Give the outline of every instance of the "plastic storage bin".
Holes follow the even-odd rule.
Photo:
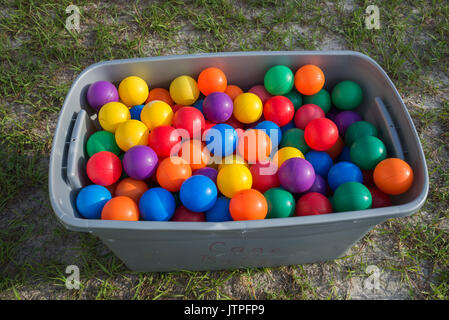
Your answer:
[[[78,76],[67,95],[58,120],[51,153],[49,172],[49,190],[51,203],[57,218],[70,230],[92,233],[101,239],[130,269],[138,271],[211,270],[245,267],[265,267],[309,263],[330,260],[340,257],[370,230],[387,219],[408,216],[416,212],[424,204],[428,191],[428,174],[425,159],[419,139],[412,121],[402,100],[393,83],[379,65],[366,55],[350,51],[290,51],[286,52],[242,52],[156,57],[100,62],[89,67]],[[227,74],[229,84],[236,84],[247,90],[253,85],[263,82],[264,74],[269,67],[278,64],[285,64],[295,71],[301,66],[310,63],[321,67],[326,77],[325,89],[331,90],[338,81],[353,80],[360,84],[364,92],[364,101],[357,111],[379,128],[380,134],[388,149],[389,155],[405,159],[413,167],[415,178],[412,188],[405,194],[393,197],[393,206],[362,211],[335,213],[323,215],[252,221],[235,221],[219,223],[207,222],[163,222],[141,221],[133,222],[92,220],[82,219],[76,210],[75,199],[80,188],[89,183],[84,170],[87,158],[84,146],[90,134],[99,129],[95,113],[88,105],[85,97],[88,86],[95,81],[106,80],[117,83],[127,76],[134,75],[142,77],[152,87],[168,87],[171,80],[180,75],[186,74],[196,77],[202,69],[212,66],[220,68]]]

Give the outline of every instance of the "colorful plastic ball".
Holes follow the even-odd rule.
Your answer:
[[[195,170],[206,167],[210,160],[209,155],[207,148],[204,143],[199,140],[189,140],[182,142],[181,147],[178,153],[178,156],[186,161],[190,166],[192,170]]]
[[[264,85],[255,85],[248,90],[249,93],[252,93],[258,96],[262,103],[263,105],[269,98],[273,97],[272,96],[266,89]]]
[[[237,146],[237,142],[238,138],[237,134],[234,128],[227,124],[222,123],[215,125],[209,130],[204,134],[206,145],[209,150],[213,154],[218,157],[222,157],[233,154]]]
[[[243,93],[244,93],[242,89],[239,87],[235,85],[228,85],[225,91],[224,92],[234,101],[236,97],[237,97]]]
[[[204,99],[198,99],[193,105],[193,107],[197,109],[203,113],[203,107]]]
[[[91,107],[97,111],[99,111],[104,104],[111,102],[119,102],[119,96],[117,88],[111,82],[107,81],[98,81],[91,84],[88,89],[86,95],[88,103]]]
[[[158,162],[158,158],[156,154],[153,149],[147,146],[138,145],[131,148],[126,152],[123,158],[123,167],[129,177],[133,178],[137,180],[144,180],[149,178],[155,173]]]
[[[234,164],[241,164],[249,168],[250,166],[245,160],[243,157],[237,154],[231,154],[233,155],[229,155],[223,158],[221,163],[218,166],[218,171],[220,171],[224,166]]]
[[[334,122],[326,118],[320,118],[312,120],[308,123],[304,131],[304,137],[307,144],[311,149],[318,151],[325,151],[331,148],[337,141],[339,137],[338,129]]]
[[[279,169],[278,174],[280,185],[289,191],[293,193],[300,193],[305,192],[310,189],[314,182],[315,178],[315,173],[312,165],[306,160],[302,158],[297,157],[286,160]]]
[[[148,143],[149,130],[143,122],[136,120],[127,120],[119,125],[116,130],[115,135],[115,139],[117,144],[121,150],[126,151],[133,147],[137,145],[147,145]]]
[[[342,81],[337,84],[333,89],[331,95],[332,102],[334,106],[341,110],[351,110],[357,108],[361,103],[363,99],[363,92],[360,86],[356,82],[352,81]]]
[[[205,127],[205,119],[202,113],[197,109],[193,107],[183,107],[177,111],[174,115],[173,120],[173,126],[178,129],[182,129],[186,130],[189,135],[189,138],[192,139],[196,138],[201,139],[201,135]]]
[[[333,197],[333,203],[335,211],[339,212],[348,211],[366,210],[372,207],[372,197],[370,191],[362,184],[358,182],[347,182],[340,185],[335,191]]]
[[[414,178],[414,174],[412,169],[408,163],[401,159],[397,158],[387,158],[379,163],[375,168],[373,174],[374,182],[377,188],[387,194],[392,195],[397,195],[402,194],[408,191],[412,185]]]
[[[340,154],[337,159],[337,162],[345,161],[350,162],[352,162],[350,155],[350,148],[348,146],[344,146]]]
[[[277,65],[272,67],[265,73],[264,80],[264,85],[266,89],[270,94],[275,95],[283,95],[289,93],[293,87],[294,83],[294,77],[293,73],[290,68],[284,65]]]
[[[255,129],[261,130],[265,132],[270,138],[272,143],[276,144],[277,146],[281,142],[282,136],[282,131],[279,126],[275,123],[271,121],[267,120],[258,123],[254,128]]]
[[[373,170],[360,170],[362,171],[363,179],[363,183],[366,187],[370,188],[375,186],[374,181],[373,174]]]
[[[137,105],[144,104],[147,98],[149,93],[149,89],[147,83],[142,78],[135,76],[129,76],[121,81],[118,88],[119,95],[120,99],[126,106],[131,107]]]
[[[110,151],[118,156],[121,152],[120,148],[117,145],[114,134],[110,132],[106,131],[95,131],[88,139],[86,145],[86,150],[89,157],[90,157],[96,153],[103,151]]]
[[[329,120],[335,121],[335,117],[340,113],[339,109],[335,108],[336,107],[331,107],[331,108],[326,114],[326,118],[331,119]]]
[[[149,91],[149,94],[145,102],[146,103],[157,100],[162,101],[166,103],[171,106],[174,105],[174,102],[170,95],[169,91],[167,89],[163,88],[154,88]]]
[[[315,119],[321,118],[325,118],[325,114],[323,110],[318,106],[313,104],[305,104],[298,109],[295,114],[294,117],[295,126],[300,129],[304,130],[307,125],[311,121]]]
[[[171,83],[169,89],[170,95],[176,104],[188,106],[193,104],[198,98],[200,93],[197,82],[192,77],[185,75],[175,78]]]
[[[148,146],[152,148],[160,158],[164,158],[177,153],[181,145],[182,138],[178,132],[174,127],[170,126],[158,126],[151,131],[148,138]]]
[[[255,94],[249,92],[239,95],[234,101],[234,105],[233,114],[236,119],[240,122],[246,124],[252,123],[257,121],[262,115],[263,111],[263,107],[261,99]]]
[[[277,151],[273,157],[273,162],[278,165],[279,168],[286,160],[296,157],[303,158],[305,158],[303,154],[300,150],[293,147],[283,147]]]
[[[112,198],[111,194],[109,190],[103,186],[99,185],[90,185],[81,189],[76,198],[76,207],[81,216],[88,219],[100,219],[102,210],[106,203]]]
[[[333,212],[332,204],[327,197],[320,193],[314,192],[308,192],[300,197],[297,202],[296,206],[295,215],[298,216],[306,216],[324,214],[328,214]]]
[[[346,145],[350,146],[359,138],[365,136],[371,136],[378,137],[378,131],[376,127],[371,123],[367,121],[359,121],[352,123],[347,129],[345,135],[345,139]]]
[[[282,139],[280,145],[278,145],[282,148],[283,147],[293,147],[300,150],[303,154],[307,153],[310,149],[310,148],[305,141],[304,136],[304,131],[298,128],[291,128],[283,133]]]
[[[252,164],[258,161],[262,161],[267,159],[271,153],[272,147],[271,139],[264,131],[255,129],[246,130],[238,140],[237,149],[237,154],[243,157],[248,163]]]
[[[310,65],[305,65],[299,68],[295,74],[294,81],[295,87],[301,94],[306,95],[313,95],[319,92],[323,88],[325,81],[325,77],[323,72],[318,66],[309,64]]]
[[[101,213],[101,220],[109,220],[132,221],[139,221],[139,209],[137,204],[131,198],[124,196],[116,196],[109,200],[104,206]]]
[[[213,67],[209,67],[201,71],[198,77],[198,86],[200,91],[206,96],[214,92],[224,92],[227,87],[227,80],[226,76],[222,70],[218,68]]]
[[[268,210],[268,206],[267,201],[261,192],[257,190],[253,189],[247,189],[236,192],[235,194],[231,199],[229,207],[231,216],[234,221],[249,220],[259,220],[263,219],[267,216]]]
[[[372,208],[380,208],[385,207],[392,206],[392,203],[390,197],[385,193],[379,190],[378,188],[374,187],[370,187],[368,188],[371,194],[372,198]]]
[[[178,192],[180,189],[183,182],[192,176],[192,171],[190,165],[184,160],[178,157],[167,157],[160,162],[157,168],[156,175],[157,181],[161,187],[169,191],[174,192]]]
[[[203,131],[203,137],[206,133],[206,132],[214,126],[217,124],[212,122],[211,122],[207,120],[205,120],[205,127]]]
[[[315,178],[314,182],[308,192],[317,192],[327,196],[328,192],[329,194],[328,185],[326,181],[321,175],[317,174],[315,174]]]
[[[102,152],[95,153],[87,162],[86,168],[87,174],[90,180],[95,184],[103,186],[108,186],[116,182],[120,178],[122,171],[122,167],[121,162],[118,156],[111,152],[107,151],[100,151]]]
[[[273,162],[269,161],[265,161],[261,162],[258,162],[250,166],[250,170],[252,177],[252,188],[257,190],[263,193],[269,189],[281,186],[279,180],[277,173],[278,169],[277,165]]]
[[[176,208],[176,204],[175,199],[171,192],[163,188],[159,187],[155,187],[148,190],[141,196],[139,203],[140,214],[143,220],[150,221],[167,221],[171,219],[174,213]]]
[[[211,167],[205,167],[195,170],[193,173],[193,175],[203,175],[209,178],[215,183],[217,182],[217,178],[218,172],[217,170]]]
[[[329,149],[324,152],[328,153],[331,156],[332,160],[336,160],[341,155],[343,151],[345,146],[343,141],[339,135],[337,139],[337,140]]]
[[[212,92],[204,99],[203,106],[203,113],[206,119],[212,122],[219,123],[225,122],[230,118],[233,113],[233,102],[231,98],[227,94],[223,92]]]
[[[174,114],[180,109],[184,107],[186,107],[186,106],[178,104],[176,104],[172,106],[172,109]]]
[[[245,124],[244,124],[240,122],[232,115],[225,123],[230,125],[235,129],[242,129],[242,131],[245,127]]]
[[[114,196],[115,194],[115,192],[117,185],[121,178],[119,180],[111,185],[107,186],[104,187],[110,192],[111,196]],[[125,170],[122,170],[122,174],[124,171]]]
[[[173,118],[173,112],[171,107],[166,102],[155,100],[157,101],[152,101],[146,104],[142,110],[141,115],[141,119],[143,123],[147,126],[150,131],[155,129],[157,127],[165,125],[171,125]]]
[[[209,178],[205,176],[201,175],[194,175],[187,179],[182,185],[180,191],[180,199],[183,205],[188,209],[195,212],[203,212],[209,210],[214,204],[217,198],[217,188],[214,182]]]
[[[126,196],[132,199],[138,204],[141,197],[148,189],[148,185],[143,181],[130,178],[126,178],[120,181],[119,181],[115,189],[115,196]]]
[[[305,156],[305,159],[311,163],[314,168],[315,172],[316,173],[326,178],[330,169],[333,165],[333,162],[331,158],[326,152],[315,151],[311,150],[313,151],[309,151]]]
[[[313,95],[307,95],[303,96],[303,103],[306,104],[313,104],[317,105],[326,113],[328,113],[331,109],[332,104],[331,103],[331,97],[329,93],[326,89],[322,88],[320,91]]]
[[[236,192],[241,190],[248,189],[252,188],[252,176],[250,170],[245,165],[239,164],[231,164],[223,166],[219,171],[217,178],[217,185],[220,192],[225,196],[229,198],[232,198]]]
[[[288,93],[284,95],[287,98],[292,102],[295,111],[299,109],[303,104],[303,97],[295,88]]]
[[[276,218],[284,218],[293,216],[295,211],[295,200],[292,194],[286,190],[281,188],[272,188],[263,193],[266,199],[268,207],[268,211],[266,217],[267,219]]]
[[[347,182],[354,182],[363,183],[363,176],[361,171],[359,167],[352,163],[343,161],[344,162],[339,162],[333,165],[330,169],[327,176],[328,183],[331,189],[335,191],[339,186]]]
[[[131,119],[136,120],[137,120],[141,121],[141,117],[140,117],[142,109],[143,109],[144,105],[138,105],[129,109],[131,117]]]
[[[221,196],[217,198],[217,199],[213,206],[208,210],[205,213],[205,215],[206,221],[211,222],[220,222],[231,221],[233,220],[230,213],[229,207],[231,199]]]
[[[178,207],[177,207],[171,219],[171,221],[187,222],[204,222],[206,221],[205,214],[202,212],[194,212],[189,210],[183,206],[182,205]]]
[[[131,118],[130,112],[127,106],[122,103],[118,102],[109,102],[103,106],[100,110],[98,114],[98,119],[101,126],[104,130],[114,133],[119,124],[128,120]]]
[[[344,136],[348,127],[352,124],[356,122],[360,121],[363,119],[358,114],[352,111],[343,111],[338,114],[335,118],[334,123],[336,124],[339,131],[340,135]]]
[[[385,146],[383,142],[379,139],[375,137],[371,136],[365,136],[358,139],[354,142],[350,148],[350,153],[351,161],[364,170],[373,170],[379,162],[385,159],[387,155]]]
[[[288,124],[293,118],[295,114],[295,110],[292,102],[287,98],[283,96],[274,96],[266,101],[263,108],[263,114],[265,119],[271,121],[275,123],[280,127]]]

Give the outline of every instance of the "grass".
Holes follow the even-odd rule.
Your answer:
[[[354,1],[352,6],[342,1],[318,4],[314,1],[252,1],[240,2],[227,0],[199,1],[162,1],[149,4],[140,1],[124,4],[117,2],[94,4],[88,1],[76,1],[81,10],[81,31],[65,30],[66,8],[71,2],[23,1],[16,0],[1,5],[0,20],[0,146],[0,271],[0,298],[27,299],[35,297],[29,292],[38,291],[37,296],[49,298],[88,299],[212,299],[351,299],[352,286],[359,280],[368,277],[365,271],[368,264],[374,264],[389,274],[402,279],[401,286],[413,299],[449,299],[449,257],[447,229],[449,188],[448,159],[449,104],[447,86],[443,76],[449,65],[449,21],[449,4],[445,1]],[[428,201],[420,212],[412,217],[390,221],[376,227],[343,258],[333,262],[301,266],[204,272],[132,273],[92,235],[69,232],[54,222],[47,195],[47,165],[56,121],[66,93],[77,74],[94,62],[112,59],[187,53],[250,50],[316,50],[333,41],[336,48],[356,50],[368,54],[381,64],[404,97],[421,139],[428,162],[431,183]],[[72,263],[81,266],[81,289],[69,291],[65,289],[65,267]],[[364,25],[365,9],[370,3],[380,7],[381,30],[367,30]],[[387,252],[389,259],[376,256],[375,247],[380,247]],[[38,244],[26,256],[27,249],[34,241]],[[430,99],[436,107],[432,108],[425,106]]]

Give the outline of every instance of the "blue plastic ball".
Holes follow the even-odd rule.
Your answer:
[[[141,217],[145,220],[152,221],[166,221],[170,220],[174,213],[176,208],[176,202],[174,197],[172,193],[165,189],[160,187],[156,187],[148,190],[141,196],[139,203],[139,208]]]
[[[331,189],[335,191],[341,184],[348,182],[356,182],[363,183],[363,175],[361,169],[351,162],[343,161],[344,162],[339,162],[332,166],[328,173],[328,183]]]
[[[344,146],[341,153],[337,159],[337,162],[341,162],[344,161],[348,162],[352,162],[350,156],[350,148],[348,146]]]
[[[206,133],[205,138],[206,146],[215,156],[222,157],[233,154],[237,146],[238,137],[237,133],[233,127],[227,124],[222,123],[212,126]]]
[[[226,197],[221,196],[219,197],[218,197],[214,205],[210,209],[205,212],[206,221],[213,222],[218,222],[231,221],[233,220],[230,214],[229,206],[230,202],[230,199]]]
[[[281,127],[282,134],[283,133],[284,133],[288,130],[292,128],[296,128],[294,121],[293,120],[286,125]]]
[[[141,121],[141,117],[140,117],[142,109],[144,108],[144,105],[137,105],[129,109],[131,115],[131,119],[136,120],[137,120]]]
[[[199,110],[203,113],[203,105],[204,99],[200,99],[196,101],[193,105],[193,107],[194,107]]]
[[[255,129],[263,130],[270,138],[272,142],[272,143],[276,143],[276,141],[278,146],[281,141],[282,137],[282,131],[280,127],[275,123],[271,121],[266,120],[257,124],[254,128]],[[276,137],[277,135],[277,139],[275,139]]]
[[[217,197],[217,188],[214,182],[208,177],[201,175],[194,175],[189,178],[183,182],[181,186],[180,193],[180,199],[183,205],[188,209],[194,212],[204,212],[208,210],[215,204]]]
[[[89,186],[82,188],[78,194],[76,200],[76,205],[77,209],[81,215],[85,218],[90,219],[101,219],[101,213],[104,206],[112,197],[108,189],[103,186],[97,185],[89,185]]]
[[[311,163],[314,168],[315,172],[316,173],[317,173],[323,177],[327,177],[327,175],[330,169],[333,165],[333,163],[332,159],[329,154],[325,152],[315,151],[310,151],[305,154],[305,159]]]

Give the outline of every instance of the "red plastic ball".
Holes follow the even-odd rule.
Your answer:
[[[308,146],[314,150],[319,151],[325,151],[329,149],[336,143],[339,136],[338,129],[334,122],[326,118],[319,118],[313,120],[309,122],[304,131],[304,137],[306,142]]]
[[[174,113],[175,113],[180,109],[186,106],[177,104],[172,106],[171,105],[173,112]]]
[[[323,110],[318,106],[314,104],[305,104],[298,109],[294,117],[295,126],[300,129],[304,130],[308,123],[313,120],[319,118],[324,118],[325,114]]]
[[[333,211],[332,205],[328,198],[320,193],[315,192],[311,192],[305,194],[298,199],[295,210],[295,216],[301,216],[316,215],[323,214],[332,213]]]
[[[263,112],[265,120],[271,121],[275,123],[280,127],[286,125],[293,119],[295,111],[294,106],[290,99],[283,96],[274,96],[266,101],[264,105]]]
[[[373,170],[360,170],[362,171],[363,179],[363,183],[366,187],[370,188],[375,186],[374,181],[373,174]]]
[[[240,122],[232,115],[225,123],[230,125],[235,129],[245,129],[245,124],[244,124]]]
[[[262,162],[258,162],[250,166],[250,171],[252,175],[252,188],[257,190],[263,193],[271,188],[279,187],[280,185],[279,179],[277,173],[278,168],[276,164],[272,162],[268,161],[264,161]]]
[[[368,188],[371,194],[372,198],[372,208],[378,208],[391,206],[392,204],[390,197],[385,193],[375,187],[370,187],[372,188]]]
[[[161,126],[154,128],[151,132],[149,136],[148,146],[152,148],[160,158],[164,158],[176,153],[178,151],[176,147],[179,146],[180,148],[181,137],[178,133],[177,129],[171,126]]]
[[[201,139],[201,135],[205,128],[205,119],[201,111],[193,107],[188,106],[179,109],[174,115],[172,123],[175,128],[179,129],[183,129],[187,131],[190,139],[196,138]]]
[[[105,186],[109,186],[115,183],[120,177],[122,173],[122,165],[120,160],[118,156],[111,152],[107,151],[102,151],[97,153],[96,153],[88,160],[86,168],[87,174],[90,180],[95,184]]]
[[[171,219],[173,221],[182,221],[187,222],[185,221],[194,222],[202,222],[206,221],[205,214],[202,212],[193,212],[189,210],[183,206],[179,206],[175,211]]]

